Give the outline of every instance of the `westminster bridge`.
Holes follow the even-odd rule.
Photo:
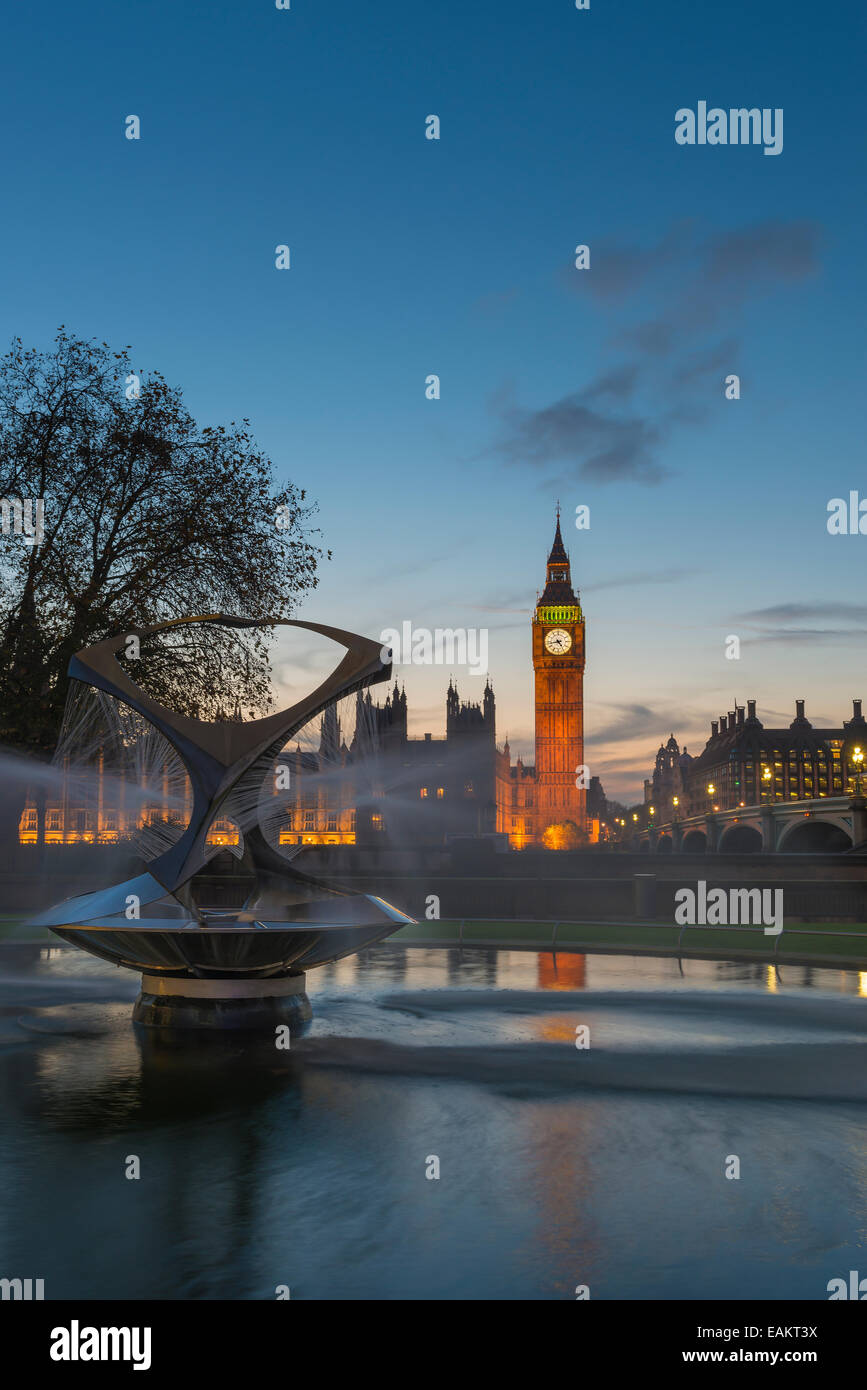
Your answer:
[[[656,853],[842,853],[867,844],[867,799],[859,795],[784,802],[771,802],[756,806],[711,811],[647,826],[637,831],[634,839],[640,850]]]

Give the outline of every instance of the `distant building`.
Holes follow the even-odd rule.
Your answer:
[[[686,804],[686,788],[688,783],[689,769],[693,761],[685,746],[682,753],[672,732],[667,743],[660,746],[656,756],[654,771],[650,779],[646,779],[644,785],[645,806],[653,806],[657,824],[669,819]]]
[[[461,702],[451,680],[446,697],[446,735],[440,738],[407,736],[407,696],[396,684],[381,707],[364,690],[356,694],[354,735],[347,746],[335,706],[329,706],[321,718],[315,748],[286,748],[275,760],[275,776],[282,768],[287,788],[271,814],[273,835],[279,845],[360,844],[441,844],[450,835],[479,835],[495,831],[495,697],[488,681],[479,704]],[[168,789],[144,805],[136,804],[101,759],[88,805],[72,804],[68,798],[48,802],[45,812],[45,843],[111,843],[134,839],[144,826],[166,823],[185,824],[192,806],[189,785],[179,800]],[[208,844],[228,848],[239,845],[238,827],[228,807],[209,832]],[[23,844],[37,842],[37,807],[30,803],[22,814],[18,837]]]
[[[804,700],[795,700],[795,719],[785,728],[766,728],[756,717],[756,700],[751,700],[711,722],[711,734],[701,754],[696,759],[679,750],[674,736],[658,751],[653,776],[645,782],[645,804],[653,806],[657,825],[672,819],[673,796],[679,796],[678,812],[681,816],[761,804],[766,801],[790,801],[839,796],[853,792],[861,776],[861,764],[851,756],[857,748],[867,755],[867,722],[862,713],[862,700],[854,699],[852,717],[835,728],[815,728],[806,717]]]
[[[490,682],[486,682],[480,703],[462,702],[452,680],[446,694],[446,736],[410,737],[407,732],[407,695],[396,686],[382,707],[372,700],[369,692],[357,695],[356,734],[350,750],[351,762],[361,764],[372,780],[366,803],[357,805],[355,842],[359,845],[381,843],[384,836],[391,842],[414,845],[441,844],[450,836],[473,836],[491,834],[496,830],[496,781],[495,698]]]

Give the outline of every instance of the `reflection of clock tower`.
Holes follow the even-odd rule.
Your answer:
[[[572,590],[569,559],[562,541],[558,508],[555,538],[547,563],[547,583],[535,609],[532,627],[535,696],[536,840],[540,842],[547,826],[572,820],[582,832],[586,826],[586,790],[576,787],[577,771],[584,764],[583,677],[585,662],[585,626],[579,598]]]

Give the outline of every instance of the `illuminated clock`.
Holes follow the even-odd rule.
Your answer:
[[[565,654],[570,648],[572,644],[571,636],[565,629],[555,628],[546,633],[544,641],[545,647],[551,654],[560,655]]]

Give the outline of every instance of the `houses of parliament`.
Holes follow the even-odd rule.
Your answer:
[[[353,708],[328,708],[303,746],[285,750],[278,761],[289,769],[288,790],[274,824],[274,840],[282,846],[345,844],[368,846],[439,846],[456,837],[488,836],[512,847],[570,848],[599,839],[599,818],[592,800],[602,801],[599,783],[589,784],[584,766],[583,680],[585,661],[585,622],[579,596],[573,591],[569,559],[563,543],[558,510],[554,540],[547,561],[545,583],[531,618],[531,653],[534,672],[535,763],[512,762],[509,742],[497,747],[494,691],[487,680],[480,702],[463,702],[452,679],[445,694],[445,736],[409,737],[407,696],[396,683],[381,705],[368,690],[356,693]],[[111,843],[135,838],[138,824],[183,817],[183,807],[172,809],[157,796],[145,806],[126,810],[115,790],[102,790],[102,775],[94,806],[84,807],[49,801],[45,809],[45,843]],[[211,827],[209,843],[230,848],[239,842],[239,831],[228,812]],[[28,804],[20,821],[20,842],[35,843],[38,832],[36,807]]]

